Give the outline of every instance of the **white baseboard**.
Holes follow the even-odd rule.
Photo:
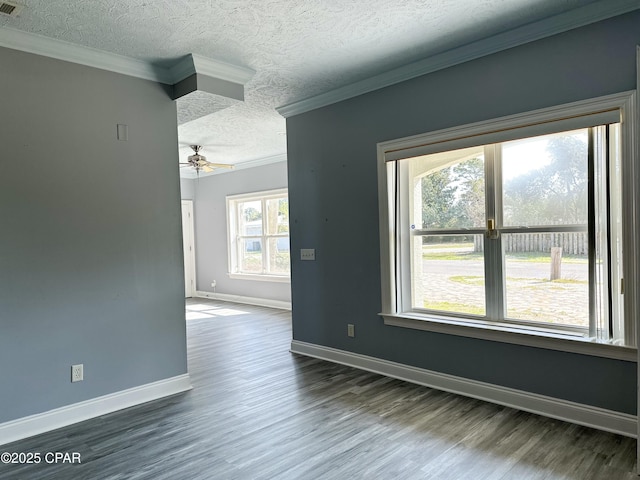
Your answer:
[[[125,390],[63,407],[0,424],[0,445],[2,445],[67,426],[76,423],[154,400],[192,389],[188,373],[178,376]]]
[[[637,420],[636,416],[546,396],[472,380],[362,355],[319,345],[293,340],[291,344],[291,352],[317,358],[425,386],[490,402],[525,411],[581,425],[630,437],[637,438]]]
[[[213,299],[223,301],[260,306],[287,310],[291,310],[291,302],[263,298],[217,293],[202,291],[196,291],[194,295],[195,297]]]

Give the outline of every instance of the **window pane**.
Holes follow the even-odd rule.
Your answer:
[[[485,315],[485,286],[483,240],[483,235],[469,235],[467,236],[416,236],[414,244],[414,256],[412,276],[413,300],[413,307],[447,312],[464,313],[479,315]]]
[[[502,235],[505,254],[506,313],[508,318],[528,321],[579,326],[589,328],[589,277],[587,233],[519,233]]]
[[[484,153],[483,147],[471,148],[417,157],[410,160],[410,174],[413,181],[414,195],[411,223],[419,229],[447,229],[483,227],[485,223],[485,208]]]
[[[278,238],[269,238],[269,273],[274,274],[289,274],[289,261],[290,257],[289,244],[289,237],[280,237]]]
[[[262,235],[262,206],[260,200],[256,201],[252,201],[239,203],[240,219],[240,235]]]
[[[243,273],[263,273],[262,256],[262,241],[258,238],[244,238],[240,240],[240,271]]]
[[[503,143],[502,158],[504,225],[510,226],[556,225],[563,224],[587,224],[588,136],[588,129],[574,131]]]
[[[288,233],[288,201],[286,197],[280,198],[270,199],[266,201],[267,209],[267,233],[271,235],[284,233]]]

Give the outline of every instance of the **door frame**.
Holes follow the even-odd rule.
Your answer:
[[[193,208],[193,200],[181,200],[182,230],[183,228],[183,243],[185,279],[185,298],[194,297],[196,290],[196,274],[195,251],[194,221]],[[185,218],[185,208],[187,214]],[[189,271],[191,275],[187,277]],[[184,243],[186,238],[187,244]]]

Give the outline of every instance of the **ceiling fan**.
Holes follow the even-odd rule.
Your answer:
[[[194,168],[198,175],[200,171],[207,173],[213,172],[217,168],[227,168],[231,169],[235,167],[231,164],[217,163],[209,162],[204,156],[199,153],[203,146],[197,145],[190,145],[190,147],[195,153],[187,158],[187,162],[180,162],[181,168],[189,166]]]

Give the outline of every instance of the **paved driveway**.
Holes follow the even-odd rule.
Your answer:
[[[505,274],[506,278],[507,315],[512,318],[564,324],[588,326],[588,267],[586,263],[562,263],[562,281],[549,283],[550,263],[513,261],[507,260]],[[482,260],[423,260],[423,292],[425,301],[447,302],[453,304],[463,304],[484,308],[484,269]]]

